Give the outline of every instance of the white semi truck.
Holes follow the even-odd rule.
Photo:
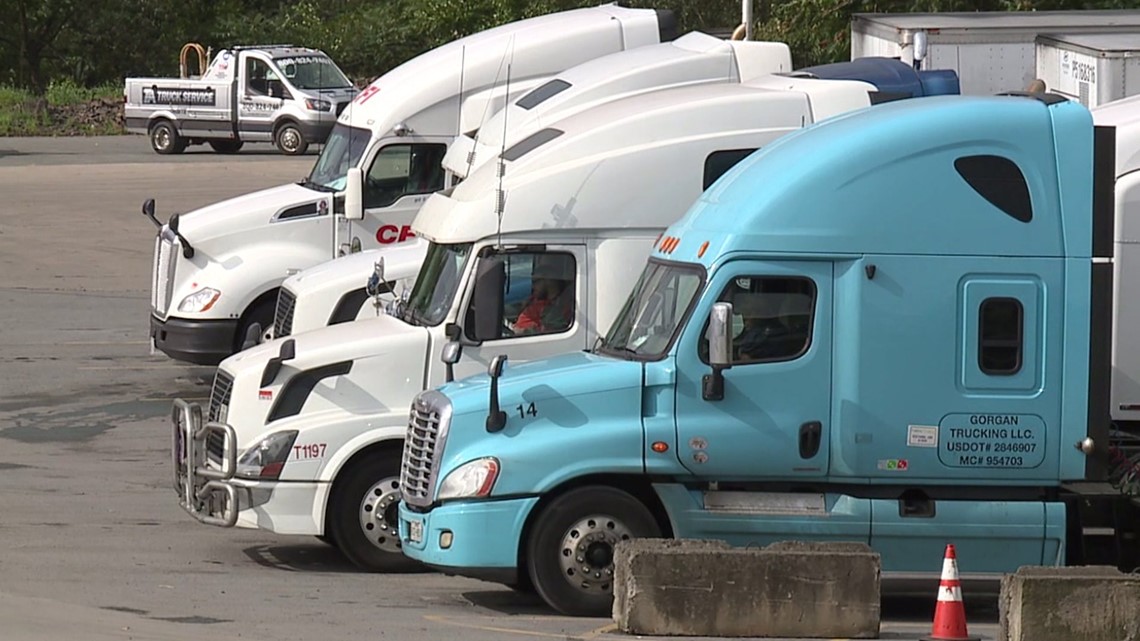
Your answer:
[[[545,123],[621,98],[663,88],[704,84],[746,82],[770,74],[792,71],[791,51],[785,43],[754,41],[731,41],[692,31],[671,42],[637,48],[603,56],[564,71],[515,100],[487,120],[477,133],[463,133],[450,145],[442,166],[451,182],[457,182],[503,150],[543,128]],[[384,281],[378,284],[381,303],[394,297],[418,271],[428,244],[422,240],[405,242],[398,257],[385,248],[373,249],[315,266],[288,277],[280,287],[272,334],[276,338],[360,318],[373,317],[383,310],[376,297],[368,293],[366,283],[382,264]]]
[[[327,54],[320,50],[286,44],[236,46],[218,51],[208,66],[197,76],[189,75],[185,65],[186,54],[196,50],[201,64],[207,54],[200,44],[190,43],[182,49],[182,78],[126,78],[125,83],[125,121],[127,132],[147,134],[153,150],[160,154],[181,154],[188,145],[207,142],[219,153],[235,153],[247,142],[273,142],[283,154],[302,155],[313,142],[321,143],[327,139],[339,114],[359,91]]]
[[[144,212],[159,229],[155,242],[152,287],[151,335],[155,348],[178,360],[213,366],[238,349],[272,322],[278,287],[291,270],[300,270],[354,251],[379,246],[391,246],[410,239],[410,221],[429,194],[447,186],[440,163],[453,137],[562,70],[603,55],[675,38],[675,20],[667,10],[624,8],[609,4],[551,14],[511,23],[456,40],[403,63],[365,88],[342,112],[309,176],[300,182],[260,191],[171,217],[165,225],[155,218],[153,200],[144,203]],[[362,169],[363,212],[345,217],[343,201],[349,167]]]
[[[812,122],[873,104],[882,88],[891,97],[958,92],[954,75],[920,75],[896,60],[863,61],[870,81],[890,77],[889,88],[867,82],[770,75],[748,83],[672,88],[615,101],[558,120],[509,147],[497,161],[484,163],[456,187],[431,196],[414,221],[414,231],[431,243],[409,299],[395,313],[279,338],[236,354],[219,365],[208,406],[175,400],[173,457],[179,504],[203,523],[325,537],[363,569],[382,570],[406,565],[396,531],[401,453],[411,399],[423,389],[484,370],[492,357],[506,352],[514,362],[588,347],[606,331],[632,286],[638,262],[643,261],[663,229],[716,178],[754,150]],[[506,267],[487,271],[480,267],[494,262]],[[912,75],[907,83],[894,74]]]

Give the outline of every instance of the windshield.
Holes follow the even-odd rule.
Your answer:
[[[702,285],[703,275],[699,267],[672,265],[654,262],[650,262],[641,276],[630,297],[601,345],[600,350],[622,358],[632,356],[647,360],[659,358],[668,350],[679,327]]]
[[[293,56],[273,59],[281,72],[296,89],[309,90],[350,88],[352,84],[336,65],[329,58],[322,56]]]
[[[405,320],[421,325],[438,325],[445,318],[454,296],[467,258],[471,251],[472,244],[443,245],[431,243],[409,299],[405,314]]]
[[[357,166],[363,153],[371,138],[370,130],[349,127],[338,122],[332,130],[326,143],[304,185],[324,191],[339,191],[345,188],[347,171],[350,167]]]

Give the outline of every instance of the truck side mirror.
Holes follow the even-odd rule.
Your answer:
[[[730,327],[733,310],[732,304],[725,302],[716,302],[710,311],[709,324],[706,336],[709,346],[709,361],[713,371],[702,378],[702,395],[705,400],[722,400],[724,396],[724,383],[723,370],[731,368],[731,340]]]
[[[442,351],[441,358],[446,367],[446,382],[452,382],[454,378],[453,366],[460,360],[462,353],[462,345],[459,340],[461,332],[459,326],[453,323],[448,323],[445,329],[445,334],[449,340],[444,346]]]
[[[482,258],[477,265],[472,302],[474,317],[473,339],[477,341],[496,339],[501,336],[503,320],[503,305],[505,274],[505,263],[499,258]]]
[[[500,409],[498,390],[498,380],[502,373],[507,360],[507,355],[500,354],[494,357],[488,367],[488,374],[490,378],[490,405],[485,427],[488,432],[493,433],[501,431],[506,426],[506,413]]]
[[[358,167],[350,167],[347,172],[344,209],[346,220],[362,220],[364,216],[362,195],[363,183],[363,175],[362,170]]]
[[[162,225],[157,219],[155,215],[155,198],[148,198],[143,203],[141,211],[155,226],[161,229]]]

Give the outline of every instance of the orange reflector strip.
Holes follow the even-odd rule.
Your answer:
[[[707,249],[709,245],[709,241],[704,241],[700,247],[698,251],[697,256],[698,258],[702,258]]]
[[[668,451],[669,447],[666,442],[657,441],[653,443],[651,447],[654,452],[661,453]]]
[[[668,252],[671,253],[677,248],[679,244],[681,239],[677,237],[674,237],[669,247]]]

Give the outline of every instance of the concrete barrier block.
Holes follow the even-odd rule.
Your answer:
[[[1016,641],[1140,641],[1140,575],[1124,574],[1112,567],[1099,566],[1048,567],[1026,566],[1002,578],[999,606],[999,639]]]
[[[763,548],[734,548],[721,541],[635,539],[619,543],[616,549],[613,617],[620,631],[632,634],[671,636],[877,638],[880,628],[880,556],[863,543],[837,543],[779,542]]]

